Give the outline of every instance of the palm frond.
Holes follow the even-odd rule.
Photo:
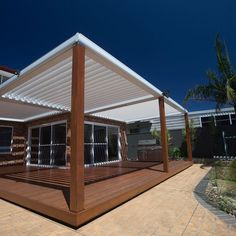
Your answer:
[[[229,101],[233,104],[236,104],[236,75],[234,76],[227,81],[226,87],[227,97]]]
[[[233,68],[230,61],[229,56],[227,49],[226,44],[222,43],[220,36],[220,34],[217,34],[216,38],[215,47],[217,59],[217,64],[219,72],[220,73],[223,75],[223,78],[227,79],[233,76],[234,72],[233,73]]]
[[[212,94],[211,88],[207,85],[198,85],[196,86],[192,89],[188,90],[188,91],[184,99],[185,103],[186,102],[191,99],[194,100],[211,100],[211,96]]]
[[[233,69],[229,56],[226,44],[222,42],[219,34],[217,34],[215,42],[215,48],[216,52],[217,62],[218,71],[216,72],[209,70],[207,72],[208,84],[204,85],[198,85],[188,91],[184,99],[184,103],[190,100],[201,101],[211,101],[216,103],[216,109],[220,108],[226,104],[232,104],[235,108],[236,112],[236,75]]]

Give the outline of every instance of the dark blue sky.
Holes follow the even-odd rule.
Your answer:
[[[10,1],[0,0],[0,20],[1,24],[0,55],[0,64],[19,69],[23,68],[77,32],[82,33],[117,58],[162,90],[169,90],[172,98],[181,104],[188,88],[192,88],[196,84],[206,82],[206,70],[215,68],[216,62],[214,48],[215,33],[220,32],[227,43],[232,62],[236,67],[236,22],[235,18],[236,6],[236,0],[200,0],[196,1],[178,0],[128,0],[124,1],[108,0],[100,0],[87,1],[78,0],[56,1],[34,0]],[[191,110],[214,108],[214,104],[191,102],[186,107]]]

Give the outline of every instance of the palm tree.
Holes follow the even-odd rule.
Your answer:
[[[197,85],[192,89],[189,90],[186,95],[184,101],[186,102],[190,100],[201,101],[211,101],[216,103],[216,109],[218,110],[224,105],[233,105],[236,114],[236,75],[232,66],[227,49],[226,44],[221,41],[219,33],[217,34],[215,42],[215,46],[217,61],[217,67],[218,71],[216,72],[210,70],[207,72],[208,84],[204,85]]]

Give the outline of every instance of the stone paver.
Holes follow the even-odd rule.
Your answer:
[[[201,205],[196,199],[193,192],[196,186],[209,170],[200,168],[200,165],[195,165],[144,193],[130,201],[76,230],[70,228],[7,202],[0,200],[0,235],[78,235],[85,236],[89,235],[96,236],[117,235],[121,236],[130,235],[140,236],[153,235],[172,235],[176,236],[181,235],[187,236],[196,235],[213,235],[232,236],[236,235],[236,228],[233,226],[221,220],[214,214],[206,208]]]

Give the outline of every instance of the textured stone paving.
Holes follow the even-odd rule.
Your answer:
[[[196,199],[193,191],[200,181],[206,174],[209,169],[201,169],[199,165],[194,165],[186,170],[119,207],[82,227],[77,230],[74,230],[68,227],[4,201],[0,199],[0,235],[64,235],[81,235],[85,236],[96,235],[102,236],[111,235],[117,235],[121,236],[130,235],[140,236],[153,235],[175,235],[173,236],[184,235],[188,236],[195,235],[214,235],[231,236],[236,235],[236,229],[232,222],[229,224],[221,219],[212,211],[208,210],[206,206],[202,206],[201,202]]]

